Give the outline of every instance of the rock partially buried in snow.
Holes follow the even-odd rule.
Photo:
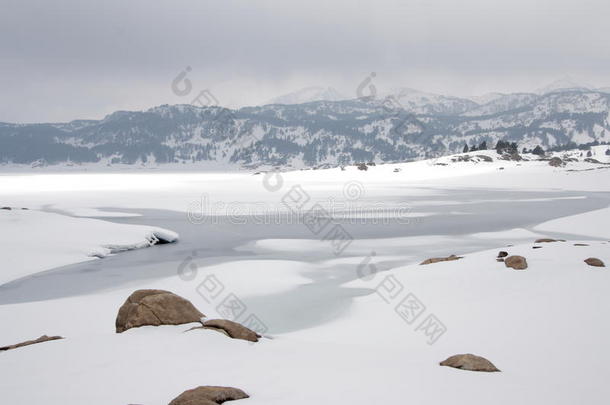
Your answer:
[[[583,261],[589,265],[589,266],[600,267],[605,267],[605,266],[604,262],[597,258],[589,258]]]
[[[195,308],[191,302],[168,291],[160,290],[137,290],[129,296],[119,310],[115,324],[117,334],[129,329],[142,326],[177,325],[196,322],[199,322],[204,315],[200,311]]]
[[[485,155],[476,155],[476,157],[485,162],[493,162],[493,158],[489,156]]]
[[[453,255],[451,255],[447,257],[435,258],[430,258],[420,263],[420,265],[424,265],[431,264],[439,262],[452,261],[464,258],[459,256]]]
[[[236,322],[222,319],[213,319],[204,322],[203,326],[192,328],[195,329],[212,329],[221,332],[234,339],[239,339],[257,343],[260,335],[248,328]]]
[[[548,164],[553,167],[560,167],[565,165],[565,161],[564,163],[561,158],[558,157],[554,157],[550,159]]]
[[[63,337],[59,336],[51,336],[43,335],[38,338],[33,340],[26,341],[19,343],[11,345],[0,347],[0,351],[5,351],[14,349],[26,346],[55,340],[64,339]]]
[[[250,398],[243,390],[231,387],[207,386],[201,386],[184,392],[169,403],[169,405],[208,405],[221,404],[228,401]]]
[[[168,230],[157,228],[152,231],[147,235],[147,239],[151,245],[160,244],[176,243],[179,239],[179,235],[176,233]]]
[[[561,242],[565,242],[565,240],[559,240],[548,238],[540,238],[542,239],[538,239],[533,243],[544,243]]]
[[[515,255],[513,256],[509,256],[505,258],[504,262],[506,266],[514,269],[519,270],[527,269],[528,265],[526,259],[522,256]]]
[[[521,155],[520,156],[517,152],[513,152],[511,153],[503,153],[500,158],[500,159],[504,160],[513,161],[522,161],[523,159]]]
[[[498,254],[497,258],[503,258],[508,256],[508,252],[504,251],[500,251]]]
[[[495,367],[495,365],[488,360],[482,357],[471,354],[461,354],[457,355],[454,355],[439,363],[441,366],[445,366],[471,371],[494,372],[499,372],[500,370]]]

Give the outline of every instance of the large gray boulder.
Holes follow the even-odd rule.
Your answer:
[[[117,334],[132,328],[149,325],[153,326],[166,325],[176,325],[199,322],[204,315],[200,311],[195,308],[191,302],[168,291],[147,289],[149,290],[138,290],[131,294],[119,310],[115,324]]]

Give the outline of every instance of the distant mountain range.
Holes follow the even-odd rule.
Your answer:
[[[276,99],[274,104],[232,110],[216,106],[203,108],[190,105],[163,105],[144,111],[117,111],[100,120],[81,120],[56,124],[18,124],[0,123],[0,163],[37,165],[76,163],[131,164],[185,163],[207,161],[250,167],[265,166],[294,167],[347,164],[365,161],[405,161],[461,151],[464,145],[481,144],[494,145],[500,139],[518,143],[519,148],[554,147],[569,144],[610,143],[610,95],[602,90],[571,88],[552,88],[545,94],[526,93],[506,94],[497,93],[478,100],[430,94],[406,88],[396,90],[394,98],[344,100],[331,88],[317,88]],[[299,103],[311,96],[333,99]]]

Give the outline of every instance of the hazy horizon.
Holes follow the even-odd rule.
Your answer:
[[[463,97],[483,95],[492,92],[531,92],[565,76],[577,82],[596,87],[610,86],[608,75],[610,56],[603,52],[610,33],[606,20],[610,4],[600,1],[497,1],[467,0],[458,4],[447,0],[431,2],[387,0],[355,6],[349,2],[309,2],[305,5],[266,1],[247,3],[235,1],[215,2],[189,0],[151,3],[140,0],[123,3],[115,0],[97,4],[86,4],[73,0],[51,1],[24,1],[2,0],[4,13],[0,17],[0,46],[3,54],[0,69],[0,84],[5,102],[0,105],[0,122],[63,122],[75,119],[98,119],[116,110],[143,110],[160,104],[190,104],[192,97],[181,97],[171,92],[171,81],[188,66],[194,90],[210,89],[221,104],[232,108],[263,103],[271,98],[309,86],[330,86],[349,96],[368,74],[375,71],[378,88],[408,87],[427,92]]]

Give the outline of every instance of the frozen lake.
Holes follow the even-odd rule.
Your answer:
[[[185,213],[161,210],[136,210],[141,216],[104,219],[120,223],[160,226],[178,232],[182,239],[176,244],[158,245],[152,248],[125,252],[107,258],[62,267],[16,280],[0,286],[0,304],[21,303],[81,295],[129,285],[141,280],[160,279],[176,275],[180,266],[196,263],[200,273],[211,265],[242,260],[286,260],[319,264],[316,270],[303,273],[312,282],[271,296],[255,294],[244,299],[246,305],[266,320],[272,333],[297,330],[330,320],[349,308],[353,297],[369,294],[374,290],[347,288],[342,285],[358,277],[355,266],[374,250],[379,255],[376,265],[381,272],[399,264],[418,262],[428,257],[473,252],[508,244],[530,241],[532,237],[517,234],[498,239],[476,237],[477,232],[495,233],[518,228],[529,229],[545,221],[607,207],[610,203],[610,194],[602,192],[557,192],[467,189],[438,190],[427,195],[409,197],[408,202],[414,213],[407,224],[393,219],[386,223],[370,219],[351,219],[346,215],[334,221],[343,225],[355,241],[340,257],[352,260],[323,264],[336,258],[328,244],[326,248],[310,249],[305,243],[302,249],[282,249],[279,241],[277,250],[256,248],[255,242],[261,240],[320,240],[302,222],[276,216],[268,223],[263,223],[260,216],[248,215],[237,218],[225,217],[208,218],[197,224],[190,222]],[[365,205],[384,200],[383,195],[358,201]],[[387,238],[406,238],[403,243],[382,245]],[[552,234],[551,237],[570,238],[568,234]],[[418,236],[418,243],[410,243],[409,237]],[[402,203],[394,197],[386,197],[393,203]],[[257,272],[254,265],[250,271]]]

